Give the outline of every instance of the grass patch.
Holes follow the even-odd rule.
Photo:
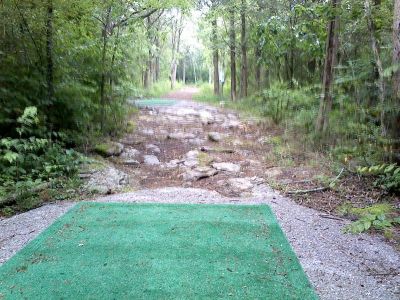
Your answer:
[[[7,263],[0,268],[0,295],[5,298],[52,299],[73,299],[82,298],[105,299],[206,299],[317,299],[297,259],[268,206],[130,204],[118,204],[82,203],[77,205]]]

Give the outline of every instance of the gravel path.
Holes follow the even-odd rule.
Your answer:
[[[277,193],[263,183],[254,187],[249,197],[226,197],[214,191],[200,188],[164,187],[153,189],[145,189],[130,193],[112,195],[90,200],[102,202],[152,202],[175,203],[225,203],[235,205],[264,203],[271,206],[311,282],[322,299],[400,299],[400,257],[398,252],[380,238],[369,235],[346,235],[342,233],[342,228],[348,222],[340,219],[332,219],[320,212],[298,205]],[[6,219],[0,219],[0,264],[4,262],[51,224],[56,219],[75,204],[71,202],[61,202],[52,204]],[[190,102],[182,101],[177,106],[195,108],[199,106]],[[185,90],[185,97],[194,92]]]

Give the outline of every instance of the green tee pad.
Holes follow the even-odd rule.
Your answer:
[[[0,268],[0,299],[194,299],[318,299],[315,294],[295,255],[268,206],[144,204],[100,203],[79,203]]]

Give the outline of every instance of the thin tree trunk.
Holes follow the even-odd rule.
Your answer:
[[[381,121],[381,135],[386,137],[387,133],[385,115],[385,90],[386,90],[384,78],[384,74],[383,67],[380,55],[380,47],[375,35],[376,34],[375,29],[375,25],[372,18],[372,13],[371,9],[370,0],[364,0],[365,7],[369,32],[370,33],[371,45],[373,51],[375,63],[379,75],[378,82],[379,98],[381,106],[380,123]]]
[[[261,89],[263,79],[262,78],[262,47],[261,42],[262,41],[258,40],[256,45],[255,52],[256,63],[255,68],[255,78],[257,91],[260,91]],[[266,8],[266,2],[262,0],[258,0],[257,2],[258,10],[259,12],[263,12]]]
[[[194,78],[195,84],[197,84],[197,77],[196,64],[194,58],[192,61],[193,66]]]
[[[160,78],[160,58],[159,54],[160,50],[160,43],[158,35],[156,33],[155,43],[156,49],[157,49],[155,58],[154,67],[155,70],[154,71],[155,74],[154,75],[155,81],[158,82]]]
[[[47,0],[47,7],[46,30],[46,54],[47,66],[46,70],[47,92],[47,96],[50,106],[54,99],[54,72],[53,49],[53,21],[54,17],[53,4],[53,0]]]
[[[144,88],[147,89],[150,87],[151,77],[151,59],[152,54],[150,49],[148,52],[148,58],[147,58],[145,70],[144,75]]]
[[[152,80],[151,78],[152,60],[152,52],[149,46],[147,61],[146,60],[146,65],[144,77],[144,88],[147,89],[149,88]],[[148,16],[146,19],[147,24],[146,28],[147,32],[147,39],[150,46],[152,44],[152,40],[151,27],[152,26],[151,21],[151,16]]]
[[[182,79],[184,86],[186,83],[186,57],[183,57],[182,62],[183,66],[181,67],[183,68],[182,73]]]
[[[393,64],[394,70],[392,79],[393,91],[393,107],[400,108],[400,0],[395,0],[394,10],[393,29]],[[396,110],[394,119],[393,130],[395,138],[400,139],[400,111]]]
[[[101,116],[101,131],[105,130],[104,129],[106,114],[105,108],[106,102],[105,90],[106,72],[106,59],[108,40],[108,29],[110,21],[111,7],[111,5],[107,10],[105,18],[105,22],[103,26],[102,35],[103,42],[102,49],[101,69],[100,90],[100,94]]]
[[[119,41],[120,31],[120,27],[118,27],[116,36],[116,40],[113,48],[112,53],[110,68],[109,77],[110,95],[111,98],[110,99],[111,103],[114,100],[113,95],[114,95],[113,91],[114,81],[114,73],[113,75],[115,63],[117,50],[118,50]]]
[[[240,97],[242,98],[247,97],[248,93],[248,72],[247,51],[247,47],[246,26],[246,13],[247,7],[246,0],[242,0],[241,3],[241,45],[242,59],[241,70],[240,91]]]
[[[332,106],[332,86],[334,79],[334,69],[337,59],[338,45],[339,15],[337,11],[334,18],[329,22],[328,27],[328,32],[326,48],[325,66],[324,67],[322,93],[320,102],[319,111],[316,123],[316,130],[317,134],[324,134],[327,132],[329,125],[329,116]],[[338,9],[340,5],[340,0],[331,0],[331,4],[333,9]]]
[[[214,71],[213,75],[214,89],[214,93],[215,95],[219,95],[220,91],[219,85],[219,53],[217,43],[217,20],[215,17],[212,21],[212,35],[213,55],[213,67]]]
[[[236,47],[236,41],[235,20],[235,8],[231,6],[230,11],[230,55],[231,77],[231,100],[234,101],[236,100]]]
[[[181,36],[183,29],[183,16],[184,15],[180,14],[180,19],[176,21],[175,26],[177,26],[173,28],[172,39],[172,59],[170,76],[171,82],[171,89],[175,88],[177,70],[178,60],[178,56],[180,49]]]

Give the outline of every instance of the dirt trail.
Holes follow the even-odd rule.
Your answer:
[[[178,100],[171,106],[157,107],[142,109],[134,119],[138,129],[119,140],[125,146],[122,155],[108,160],[119,170],[129,177],[128,189],[134,192],[112,195],[95,199],[93,201],[118,202],[218,203],[246,204],[263,203],[271,206],[310,280],[322,299],[400,299],[400,256],[393,248],[378,237],[363,235],[356,236],[342,234],[342,228],[348,222],[337,218],[332,218],[321,212],[301,206],[286,198],[271,189],[266,182],[271,173],[263,158],[269,149],[263,141],[263,131],[255,123],[243,121],[233,112],[191,101],[196,88],[186,88],[180,91],[168,94],[164,98]],[[5,261],[74,203],[65,203],[49,205],[5,220],[0,220],[0,263]],[[296,180],[301,180],[304,174],[299,173]]]

